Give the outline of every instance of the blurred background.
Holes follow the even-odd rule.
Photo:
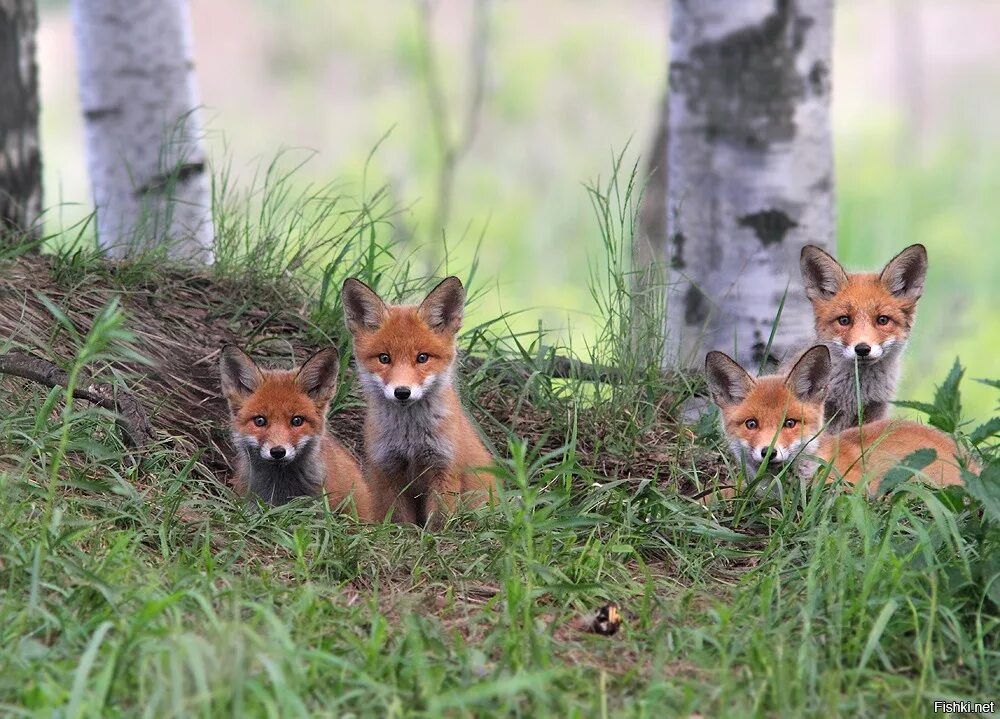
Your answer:
[[[610,175],[614,156],[624,150],[627,167],[649,155],[664,94],[668,52],[667,0],[496,0],[484,16],[472,0],[369,0],[363,3],[317,3],[304,0],[193,0],[191,6],[199,87],[213,163],[230,165],[245,183],[284,149],[288,165],[308,159],[295,178],[303,184],[339,181],[347,192],[358,191],[370,153],[367,184],[389,184],[393,201],[403,208],[394,231],[417,252],[439,253],[441,227],[448,240],[448,269],[464,276],[478,251],[480,283],[493,287],[471,310],[472,322],[515,310],[514,328],[544,327],[579,344],[597,331],[587,280],[591,264],[602,260],[601,240],[585,185]],[[906,363],[901,396],[926,400],[958,355],[972,377],[1000,377],[1000,51],[1000,0],[841,0],[836,6],[833,82],[839,257],[849,267],[877,269],[903,246],[920,241],[930,249],[930,273]],[[48,222],[66,225],[90,212],[69,3],[42,0],[39,37],[45,205],[53,208]],[[995,392],[968,380],[964,385],[968,413],[983,419],[995,408]],[[449,200],[441,200],[441,127],[457,149]]]

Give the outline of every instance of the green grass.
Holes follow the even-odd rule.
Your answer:
[[[247,504],[212,482],[195,458],[158,445],[137,465],[122,447],[106,413],[61,401],[62,393],[21,385],[0,399],[0,714],[40,716],[427,716],[923,716],[936,698],[996,699],[1000,657],[1000,469],[995,437],[954,420],[962,415],[958,378],[949,378],[928,408],[937,412],[987,468],[964,489],[937,491],[912,483],[897,484],[882,501],[788,480],[780,494],[743,493],[704,506],[686,496],[690,488],[741,480],[707,425],[696,439],[669,420],[670,410],[694,392],[698,379],[662,375],[645,362],[659,346],[657,307],[633,302],[627,254],[636,189],[613,181],[591,189],[605,254],[595,260],[590,289],[606,330],[579,352],[583,359],[620,369],[616,384],[600,389],[580,378],[547,378],[556,343],[544,333],[510,329],[509,316],[468,325],[462,341],[485,361],[466,381],[468,400],[506,441],[498,444],[500,495],[493,505],[456,518],[437,534],[402,526],[359,526],[306,501],[267,511]],[[380,196],[331,203],[329,188],[289,196],[276,175],[263,196],[218,193],[219,277],[277,289],[301,302],[311,339],[345,342],[335,292],[344,276],[359,274],[392,298],[417,292],[428,284],[378,229],[393,213]],[[68,333],[77,348],[75,367],[99,365],[133,345],[127,320],[111,305],[87,335]],[[607,638],[583,631],[598,606],[618,601],[627,617],[618,635]],[[70,281],[95,268],[96,257],[63,244],[53,268]],[[157,258],[139,258],[115,273],[122,289],[157,277]],[[530,437],[499,430],[511,420],[496,407],[534,414]],[[666,433],[667,451],[651,462],[648,445],[654,433]],[[504,384],[493,373],[512,363],[523,370]],[[484,293],[470,264],[474,303]]]

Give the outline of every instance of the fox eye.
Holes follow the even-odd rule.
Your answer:
[[[417,355],[416,362],[419,363],[426,363],[430,356],[426,353],[422,352]]]
[[[378,359],[381,364],[389,364],[391,361],[390,355],[387,353],[382,353],[378,355]]]
[[[850,316],[846,315],[842,315],[837,318],[837,322],[842,326],[850,325],[851,321]]]
[[[784,426],[787,428],[793,428],[798,424],[798,420],[794,419],[786,419],[785,423],[784,421]]]
[[[756,419],[747,419],[744,424],[747,428],[751,430],[757,429],[758,423]]]
[[[304,417],[297,415],[291,418],[290,422],[291,426],[296,427],[301,426],[304,422]]]
[[[876,321],[878,325],[882,325],[883,326],[888,325],[891,320],[888,316],[884,315],[878,316]]]
[[[263,415],[258,415],[253,418],[254,424],[258,427],[263,427],[267,425],[267,420]]]

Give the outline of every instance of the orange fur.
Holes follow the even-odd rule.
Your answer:
[[[873,477],[868,491],[875,491],[884,475],[900,461],[917,450],[928,448],[936,450],[937,458],[920,472],[935,486],[960,485],[961,477],[957,459],[959,450],[951,437],[935,429],[912,421],[887,419],[866,424],[859,428],[851,428],[837,435],[822,436],[817,456],[832,464],[831,480],[841,477],[850,484],[856,485],[866,477]]]
[[[823,346],[815,346],[804,353],[797,364],[787,373],[753,378],[732,359],[718,352],[708,353],[706,371],[713,400],[720,407],[722,426],[736,457],[756,469],[765,459],[779,465],[790,461],[795,463],[797,471],[811,472],[815,467],[814,457],[831,466],[830,480],[841,478],[854,486],[870,477],[869,490],[874,490],[887,472],[914,451],[925,448],[935,449],[938,457],[920,472],[926,480],[938,487],[961,483],[958,463],[959,451],[951,437],[935,429],[911,421],[881,420],[835,434],[824,432],[824,398],[830,373],[829,351]]]
[[[303,387],[300,368],[289,370],[266,370],[255,367],[250,359],[234,348],[228,347],[223,352],[229,351],[238,361],[251,363],[245,367],[252,380],[252,387],[242,386],[239,381],[228,380],[223,366],[223,389],[230,407],[232,431],[238,444],[250,441],[257,447],[273,446],[298,447],[312,438],[318,439],[318,455],[322,473],[322,490],[331,508],[341,507],[348,499],[352,499],[359,518],[368,522],[371,517],[370,496],[356,458],[328,432],[326,417],[335,385],[335,378],[311,396]],[[239,446],[235,484],[240,493],[245,494],[250,486],[253,467],[244,446]],[[266,426],[259,426],[254,422],[258,418],[264,418]],[[301,418],[302,423],[295,427],[292,418]]]
[[[372,494],[372,511],[376,520],[390,515],[394,521],[440,524],[446,514],[453,512],[460,500],[472,505],[480,505],[494,488],[494,476],[484,469],[494,461],[460,402],[453,378],[457,350],[456,333],[460,327],[464,292],[456,278],[450,278],[437,287],[420,306],[385,305],[372,290],[356,280],[348,280],[344,287],[345,316],[353,337],[355,360],[367,401],[364,473]],[[404,389],[412,394],[408,400],[397,400],[394,391]]]

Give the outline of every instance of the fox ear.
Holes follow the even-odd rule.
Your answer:
[[[331,400],[336,390],[340,363],[340,355],[336,347],[328,347],[313,354],[300,368],[295,378],[296,384],[315,402],[319,405],[324,405]]]
[[[926,249],[922,244],[916,244],[908,247],[895,256],[885,267],[880,274],[880,281],[894,296],[914,300],[919,299],[923,291],[925,278],[928,266],[928,259]]]
[[[349,277],[344,283],[342,289],[342,302],[346,323],[353,335],[360,331],[374,331],[380,329],[388,314],[388,310],[385,304],[375,291],[359,280]]]
[[[713,401],[720,407],[727,407],[740,403],[747,397],[754,385],[754,379],[734,360],[722,352],[712,351],[707,354],[706,358],[705,369],[709,390]]]
[[[220,372],[222,391],[232,409],[241,405],[244,400],[258,389],[263,380],[263,376],[260,370],[250,357],[235,345],[229,344],[224,346],[220,354]]]
[[[811,245],[805,245],[802,249],[800,256],[800,267],[805,291],[809,300],[827,299],[835,295],[846,285],[848,278],[847,274],[841,265],[829,254],[817,246]]]
[[[456,333],[461,328],[466,294],[461,282],[457,277],[452,276],[445,279],[430,292],[418,308],[417,312],[419,317],[430,327],[435,331]]]
[[[822,401],[825,396],[831,375],[831,359],[829,349],[823,345],[816,345],[807,350],[799,359],[786,377],[785,384],[798,400],[805,402],[815,402]]]

